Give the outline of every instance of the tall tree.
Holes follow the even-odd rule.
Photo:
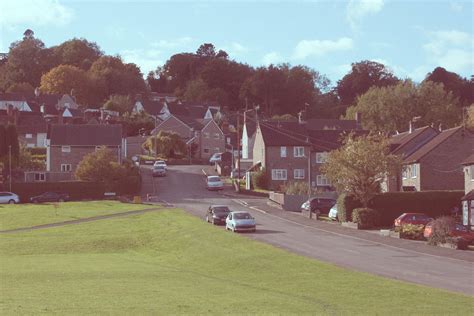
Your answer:
[[[111,95],[107,101],[104,105],[104,108],[108,110],[120,112],[118,113],[123,114],[127,112],[130,112],[133,106],[133,102],[130,96],[118,95]]]
[[[98,45],[94,42],[90,42],[85,39],[80,39],[74,38],[63,43],[53,48],[55,59],[56,64],[63,64],[72,65],[80,68],[84,70],[88,70],[95,61],[103,55],[103,53]]]
[[[215,46],[211,43],[204,43],[197,49],[196,54],[201,57],[209,57],[211,58],[216,56]]]
[[[361,95],[374,86],[381,87],[395,84],[400,80],[392,74],[383,64],[374,61],[364,60],[364,61],[353,63],[351,71],[338,81],[336,90],[341,100],[341,103],[348,106],[353,104],[357,97],[357,96]]]
[[[463,105],[466,106],[474,102],[474,87],[472,84],[472,80],[470,81],[464,78],[453,72],[448,72],[445,68],[437,67],[430,74],[429,72],[424,81],[431,81],[437,83],[442,83],[444,87],[447,92],[452,92],[454,96],[458,97]]]

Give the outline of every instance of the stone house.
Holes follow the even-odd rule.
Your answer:
[[[474,133],[471,131],[462,127],[455,127],[441,132],[411,154],[403,159],[404,171],[402,177],[402,186],[416,191],[433,190],[464,190],[465,183],[462,164],[473,152],[474,144]]]
[[[83,124],[79,125],[51,125],[49,128],[47,142],[47,172],[56,173],[74,174],[78,165],[87,154],[94,152],[101,147],[105,147],[112,151],[117,162],[121,163],[123,154],[122,149],[122,129],[121,125],[96,125]]]

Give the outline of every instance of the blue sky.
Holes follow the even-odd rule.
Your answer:
[[[81,37],[97,42],[106,54],[121,55],[125,61],[137,63],[145,73],[161,65],[174,53],[195,51],[200,44],[209,42],[228,52],[231,58],[255,66],[284,62],[307,65],[328,76],[334,83],[350,70],[350,63],[366,59],[383,62],[399,77],[410,77],[418,82],[438,65],[469,78],[474,72],[474,22],[472,1],[397,1],[393,0],[329,1],[140,1],[108,0],[97,1],[83,0],[70,1],[52,0],[0,0],[0,51],[7,51],[10,43],[21,38],[24,30],[30,28],[48,46],[56,45],[72,37]]]

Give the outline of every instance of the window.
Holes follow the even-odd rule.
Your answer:
[[[287,180],[287,170],[285,169],[272,169],[272,180]]]
[[[71,146],[62,146],[61,149],[63,153],[67,153],[71,152]]]
[[[317,152],[316,155],[316,163],[319,164],[325,163],[327,161],[327,157],[328,153],[326,152]]]
[[[412,164],[410,170],[411,168],[411,178],[417,178],[417,166],[416,164]]]
[[[330,181],[323,175],[317,175],[317,186],[328,186],[330,185]]]
[[[37,181],[45,181],[45,173],[35,173],[34,176],[34,180]]]
[[[304,157],[304,147],[294,147],[294,157]]]
[[[214,138],[218,140],[219,138],[220,140],[220,136],[219,133],[215,133],[214,136]]]
[[[72,169],[71,164],[61,164],[61,171],[64,172],[68,172],[72,171]]]
[[[34,136],[31,134],[25,134],[25,138],[28,139],[30,139]]]
[[[209,153],[209,148],[204,148],[203,151],[205,153]]]
[[[211,135],[207,132],[205,132],[203,133],[205,138],[209,138],[210,136]]]
[[[287,157],[287,148],[285,147],[280,147],[280,157]]]
[[[294,179],[304,179],[305,177],[305,170],[303,169],[294,169]]]

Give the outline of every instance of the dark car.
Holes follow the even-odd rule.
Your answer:
[[[34,203],[51,202],[64,202],[69,200],[69,195],[64,193],[52,192],[46,192],[38,196],[30,197],[30,201]]]
[[[301,210],[304,211],[310,211],[314,213],[321,214],[328,214],[330,209],[336,204],[336,200],[335,199],[327,198],[316,198],[316,197],[308,200],[301,205]]]
[[[206,221],[215,225],[221,224],[225,224],[226,220],[226,218],[231,211],[230,210],[227,206],[219,205],[211,205],[208,210],[206,214]]]

